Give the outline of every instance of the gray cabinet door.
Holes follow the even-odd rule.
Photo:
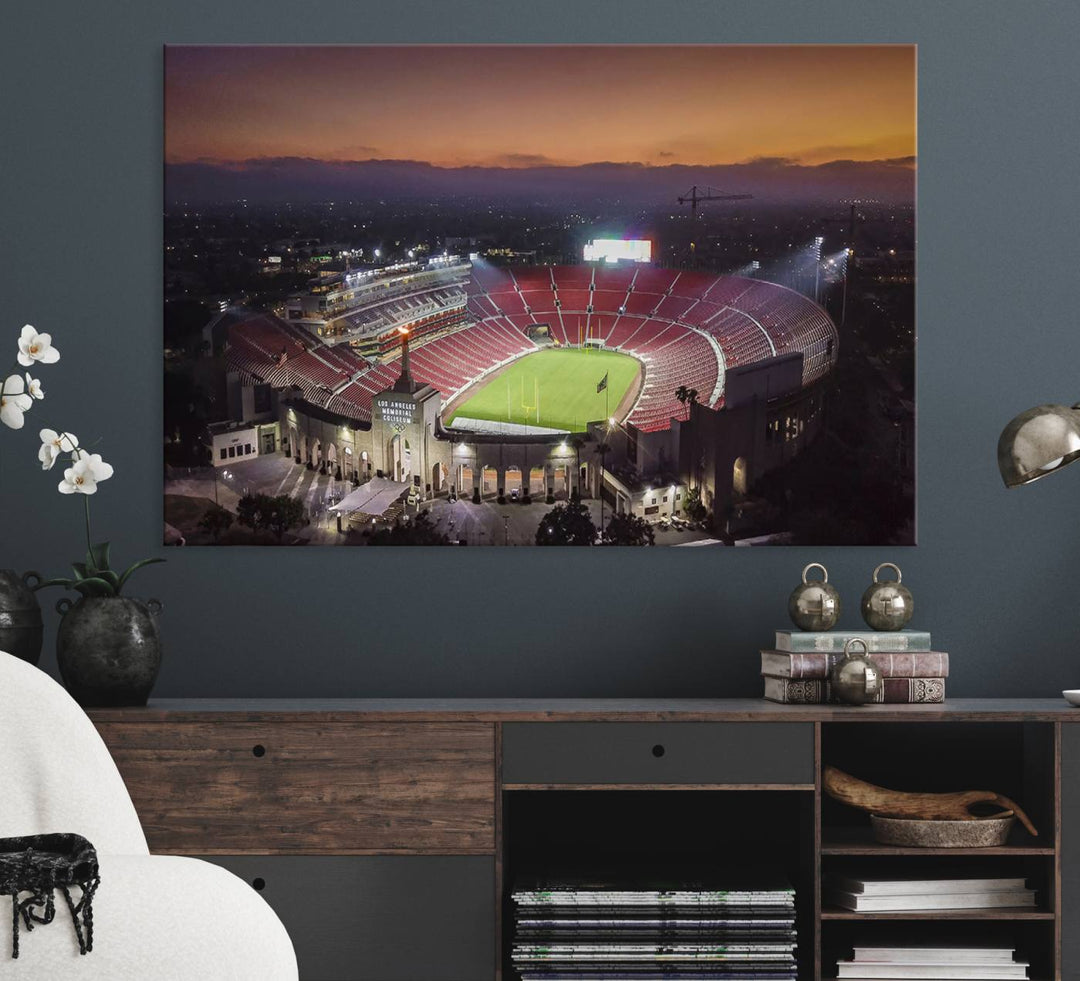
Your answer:
[[[1061,724],[1061,840],[1060,873],[1061,877],[1062,979],[1080,979],[1080,723]]]
[[[492,857],[430,856],[214,856],[206,859],[223,866],[250,883],[256,883],[289,932],[297,954],[301,981],[487,981],[494,977],[494,861]]]
[[[508,723],[503,726],[502,780],[508,784],[656,784],[723,785],[727,784],[806,785],[814,784],[814,739],[812,723],[615,723]]]

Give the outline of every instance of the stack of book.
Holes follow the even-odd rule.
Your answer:
[[[722,890],[694,884],[636,883],[632,885],[560,880],[549,883],[531,883],[512,892],[515,922],[511,960],[523,981],[651,981],[658,978],[703,981],[751,980],[794,981],[797,977],[794,890],[789,888]]]
[[[946,652],[932,651],[930,633],[923,631],[905,630],[892,632],[858,631],[807,632],[792,630],[780,630],[776,632],[775,649],[761,651],[761,672],[764,678],[764,698],[773,701],[796,704],[817,704],[833,701],[829,676],[832,666],[843,657],[845,643],[854,638],[865,641],[871,659],[882,672],[884,686],[876,701],[888,703],[942,703],[945,698],[945,681],[949,672],[949,657]]]
[[[881,979],[934,979],[938,981],[988,981],[992,979],[1027,979],[1029,963],[1015,959],[1016,949],[991,946],[904,946],[900,947],[855,947],[853,959],[838,962],[838,977],[850,981],[877,981]]]
[[[830,876],[826,881],[826,898],[828,902],[843,909],[862,912],[916,911],[939,910],[1014,908],[1035,908],[1035,890],[1027,888],[1025,878],[944,878],[918,879],[906,877],[860,878]]]

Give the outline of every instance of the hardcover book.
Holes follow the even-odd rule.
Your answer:
[[[1003,892],[988,892],[915,895],[870,896],[829,888],[826,892],[829,902],[844,909],[860,912],[911,911],[959,909],[981,909],[1027,907],[1035,907],[1035,892],[1026,889]]]
[[[775,646],[778,651],[793,652],[811,652],[842,653],[847,642],[852,639],[865,641],[870,652],[931,651],[931,640],[929,632],[910,630],[883,632],[867,630],[814,632],[791,630],[777,630]]]
[[[897,895],[909,896],[916,895],[1021,891],[1026,888],[1026,879],[1022,877],[992,878],[946,878],[924,879],[896,877],[892,878],[865,879],[831,875],[827,881],[830,886],[847,892],[863,894],[867,897]]]
[[[842,653],[810,652],[792,652],[761,650],[761,673],[766,676],[797,679],[823,679],[828,678],[831,667],[843,657]],[[876,652],[869,655],[884,677],[913,678],[943,678],[949,675],[949,658],[946,652]]]
[[[908,963],[897,965],[852,961],[839,963],[838,977],[847,981],[875,981],[879,979],[924,981],[998,981],[1002,979],[1024,979],[1028,977],[1026,965],[1018,962],[995,962],[985,963],[978,961],[944,964],[929,963],[925,964]]]
[[[854,960],[864,962],[888,963],[896,965],[908,963],[936,963],[940,964],[955,963],[1014,963],[1015,948],[1007,947],[922,946],[876,947],[855,947],[854,952]]]
[[[882,690],[873,702],[892,704],[943,703],[945,699],[945,678],[884,678]],[[829,680],[798,680],[765,676],[764,681],[764,697],[768,700],[790,704],[822,704],[834,701]]]

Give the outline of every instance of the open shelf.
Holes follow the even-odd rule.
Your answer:
[[[814,787],[799,791],[768,789],[688,789],[672,794],[669,788],[633,789],[594,788],[513,790],[504,786],[504,832],[501,853],[503,890],[501,898],[502,950],[501,976],[506,981],[519,978],[510,956],[513,943],[514,907],[509,895],[516,884],[574,874],[599,881],[632,881],[639,877],[703,883],[744,889],[749,882],[768,889],[783,881],[795,888],[799,978],[812,979],[815,973],[813,899]]]
[[[900,947],[917,942],[948,944],[962,941],[973,946],[1003,941],[1014,946],[1034,978],[1059,978],[1057,913],[1058,839],[1056,739],[1052,723],[991,722],[960,726],[935,721],[907,727],[888,723],[873,726],[873,738],[847,721],[821,723],[819,767],[830,765],[876,785],[902,791],[937,792],[990,789],[1016,800],[1026,811],[1040,834],[1032,837],[1018,821],[1005,845],[987,848],[925,848],[882,844],[874,840],[868,815],[831,799],[822,789],[820,797],[818,867],[823,883],[832,874],[848,877],[900,876],[920,879],[979,877],[1019,877],[1036,892],[1037,907],[918,910],[854,911],[831,904],[824,885],[818,899],[819,957],[817,979],[834,978],[838,961],[851,956],[853,947],[874,943]]]

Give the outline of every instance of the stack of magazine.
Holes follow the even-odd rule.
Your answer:
[[[862,912],[919,911],[961,909],[1032,908],[1036,907],[1036,895],[1023,877],[977,878],[925,878],[904,877],[872,878],[833,876],[826,878],[825,900],[843,909]]]
[[[951,981],[983,981],[1013,979],[1019,981],[1028,977],[1028,963],[1015,959],[1015,949],[996,946],[915,946],[906,945],[897,947],[855,947],[853,959],[839,961],[838,976],[846,981],[878,981],[884,979]]]
[[[524,981],[650,981],[657,979],[693,979],[697,981],[796,981],[795,891],[785,884],[777,888],[722,889],[718,884],[649,881],[630,883],[560,880],[522,883],[513,891],[514,919],[513,965]]]

